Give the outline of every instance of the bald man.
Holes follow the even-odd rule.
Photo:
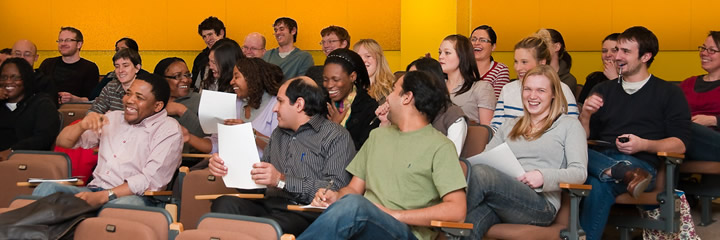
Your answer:
[[[255,32],[248,34],[244,40],[242,48],[243,53],[246,57],[251,58],[262,58],[266,51],[265,47],[266,43],[265,37],[262,34]]]
[[[24,39],[16,41],[12,48],[12,56],[15,57],[24,58],[32,67],[34,64],[38,59],[39,55],[37,53],[37,46],[31,41]]]
[[[38,60],[39,56],[37,53],[37,48],[35,44],[31,41],[26,39],[22,39],[15,42],[12,48],[12,56],[15,57],[24,58],[30,65],[34,67],[35,62]],[[58,94],[56,87],[53,82],[48,75],[44,74],[36,68],[35,73],[36,86],[40,92],[46,93],[50,96],[57,96]],[[53,101],[56,102],[56,107],[60,107],[57,101]]]

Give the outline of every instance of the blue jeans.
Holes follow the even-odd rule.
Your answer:
[[[106,189],[91,187],[80,187],[65,185],[57,183],[50,182],[46,182],[42,183],[36,187],[32,194],[34,196],[40,196],[42,197],[50,195],[57,192],[62,192],[74,194],[82,192],[93,192],[102,191]],[[148,198],[135,195],[119,197],[118,198],[107,203],[130,205],[147,206],[156,207],[162,205]]]
[[[580,220],[581,225],[589,240],[601,239],[609,215],[610,209],[615,202],[615,198],[619,195],[627,192],[627,184],[617,181],[602,172],[620,163],[624,163],[629,164],[634,167],[638,167],[648,171],[652,175],[652,180],[647,191],[651,191],[655,184],[656,169],[649,163],[629,155],[622,153],[615,149],[611,149],[600,151],[588,149],[588,175],[586,183],[593,186],[589,196],[584,198],[581,205]]]
[[[686,156],[688,161],[720,161],[720,133],[708,127],[700,125],[692,122],[690,126],[691,134],[691,142],[687,147]]]
[[[397,220],[393,217],[379,209],[371,202],[361,195],[350,194],[344,196],[325,210],[323,214],[318,218],[297,238],[298,240],[309,239],[412,239],[416,239],[408,225]]]
[[[547,226],[553,222],[556,212],[555,207],[540,194],[516,179],[499,171],[492,167],[485,165],[480,164],[472,166],[472,174],[468,183],[467,210],[468,211],[466,221],[471,223],[475,226],[469,239],[481,239],[491,226],[495,224],[502,223],[529,224],[541,226]]]

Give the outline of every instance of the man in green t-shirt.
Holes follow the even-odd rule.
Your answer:
[[[326,211],[297,239],[433,239],[437,234],[429,227],[431,220],[452,221],[464,221],[466,210],[465,180],[453,143],[429,124],[431,119],[450,101],[447,92],[433,76],[424,72],[412,71],[396,82],[392,93],[387,97],[388,117],[392,125],[373,130],[369,138],[346,169],[353,175],[349,185],[336,192],[319,189],[312,204],[318,206],[329,206]]]

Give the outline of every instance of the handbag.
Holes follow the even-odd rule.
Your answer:
[[[643,239],[648,240],[698,240],[700,239],[695,230],[695,225],[691,216],[689,204],[683,191],[676,190],[675,193],[679,196],[680,202],[680,224],[679,231],[675,233],[668,233],[663,231],[652,229],[643,229]],[[660,208],[650,210],[642,211],[643,216],[649,218],[658,219],[660,215]]]

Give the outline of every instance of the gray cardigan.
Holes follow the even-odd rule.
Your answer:
[[[587,161],[588,157],[585,131],[578,119],[567,115],[561,115],[541,137],[532,141],[527,141],[522,137],[511,141],[508,136],[518,119],[513,120],[507,124],[503,124],[485,148],[486,151],[506,142],[526,172],[535,170],[539,170],[542,174],[544,182],[541,192],[548,201],[555,206],[556,210],[560,208],[560,189],[558,185],[561,182],[575,184],[582,184],[587,178]]]

